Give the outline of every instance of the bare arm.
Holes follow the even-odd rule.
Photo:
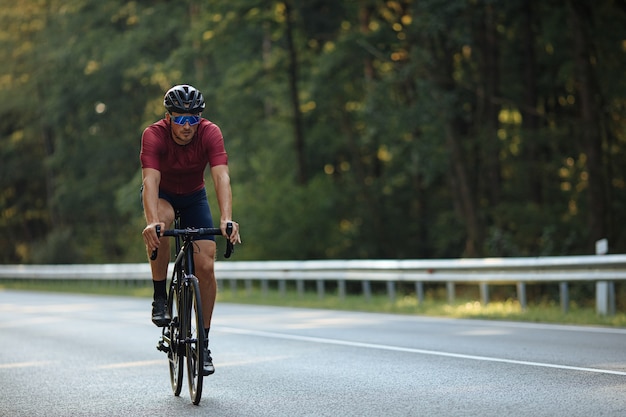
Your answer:
[[[161,176],[160,171],[150,168],[142,168],[143,187],[142,198],[145,218],[147,225],[142,233],[145,244],[151,251],[159,247],[159,239],[156,232],[156,226],[159,225],[165,229],[165,224],[159,220],[158,213],[158,203],[159,187]]]
[[[211,174],[215,188],[217,198],[220,211],[220,227],[224,236],[226,236],[226,225],[229,221],[233,223],[233,232],[230,237],[232,244],[241,243],[239,232],[239,225],[232,220],[232,195],[228,165],[219,165],[211,168]]]

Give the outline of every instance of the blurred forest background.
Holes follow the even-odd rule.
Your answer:
[[[611,253],[626,252],[626,2],[622,0],[403,0],[234,0],[228,1],[0,0],[0,263],[66,263],[141,262],[146,259],[140,233],[144,225],[139,199],[140,171],[138,155],[143,128],[164,116],[161,97],[172,84],[190,83],[202,90],[208,103],[204,116],[221,126],[229,155],[234,198],[234,218],[241,223],[244,245],[237,250],[237,259],[398,258],[438,258],[593,254],[596,240],[607,237]],[[212,183],[207,184],[216,214]]]

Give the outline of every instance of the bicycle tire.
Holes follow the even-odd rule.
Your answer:
[[[186,349],[187,377],[190,396],[193,404],[198,405],[201,399],[203,383],[204,340],[205,342],[199,282],[195,276],[192,275],[187,277],[185,288],[185,313],[186,318],[185,325]]]
[[[168,360],[171,386],[175,396],[179,396],[182,390],[183,376],[184,347],[181,345],[180,328],[179,323],[180,323],[178,299],[176,285],[172,284],[169,291],[167,308],[170,313],[171,321],[169,326],[163,329],[169,331],[169,342],[170,350],[168,353]]]

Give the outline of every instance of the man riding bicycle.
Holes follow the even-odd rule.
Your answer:
[[[167,293],[166,286],[167,270],[170,259],[169,238],[159,238],[156,231],[157,226],[166,229],[171,227],[177,213],[180,215],[181,227],[214,227],[205,187],[204,172],[209,165],[220,212],[220,228],[225,237],[227,223],[232,222],[233,230],[229,238],[232,243],[241,243],[238,224],[232,220],[232,196],[227,156],[221,131],[217,125],[200,116],[206,105],[200,90],[188,85],[176,85],[166,92],[163,103],[167,111],[163,119],[147,127],[142,136],[140,158],[142,169],[142,204],[147,225],[142,234],[149,256],[155,249],[159,249],[155,260],[150,262],[154,287],[152,310],[152,320],[155,325],[165,328],[171,319],[167,311]],[[214,236],[205,236],[194,242],[195,273],[199,281],[206,340],[203,369],[205,375],[213,374],[214,368],[208,345],[210,324],[216,296],[217,286],[214,271],[216,247]]]

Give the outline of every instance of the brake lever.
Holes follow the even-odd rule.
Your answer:
[[[226,233],[228,237],[226,245],[226,250],[224,254],[225,259],[226,258],[230,258],[230,257],[234,252],[234,247],[233,243],[229,239],[233,231],[233,226],[232,222],[228,222],[226,228]]]
[[[158,249],[154,249],[151,254],[150,259],[152,260],[156,260],[158,253]],[[160,225],[156,225],[155,227],[156,231],[158,237],[160,237],[161,226]]]

